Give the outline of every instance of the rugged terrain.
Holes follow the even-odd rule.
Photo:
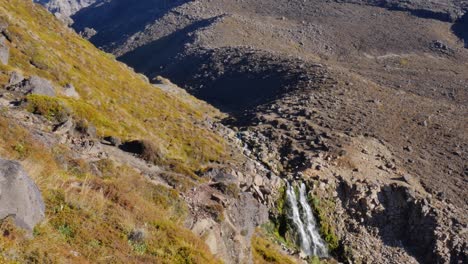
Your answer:
[[[99,47],[116,55],[118,59],[143,74],[172,100],[165,113],[169,118],[150,112],[140,117],[140,109],[126,104],[130,101],[140,102],[130,93],[125,100],[104,105],[109,116],[120,104],[129,115],[126,120],[137,118],[132,128],[158,129],[168,126],[172,128],[156,135],[121,132],[119,126],[103,127],[102,137],[116,134],[125,141],[120,148],[97,144],[111,159],[137,169],[156,183],[178,191],[188,208],[183,223],[207,244],[210,253],[227,263],[268,262],[319,261],[313,257],[306,258],[297,248],[299,242],[288,217],[289,208],[285,203],[284,180],[294,184],[307,183],[312,206],[331,257],[321,261],[359,263],[467,263],[468,226],[467,212],[468,72],[468,39],[467,3],[463,1],[345,1],[282,1],[258,0],[140,1],[112,0],[93,4],[72,15],[74,29]],[[147,137],[167,149],[161,153],[175,153],[162,161],[157,157],[154,167],[126,153],[145,154],[140,143],[130,141]],[[169,138],[182,132],[174,124],[180,116],[196,138],[179,137],[175,146]],[[227,113],[222,124],[216,121],[216,111],[182,91],[175,84]],[[94,90],[90,83],[74,84],[81,96]],[[189,108],[174,119],[169,119],[181,100]],[[204,110],[203,115],[191,114],[194,108]],[[205,151],[212,142],[220,142],[216,148]],[[62,86],[72,81],[55,77]],[[159,109],[159,102],[145,107]],[[34,69],[41,65],[31,60]],[[89,94],[83,101],[94,100]],[[208,135],[210,140],[197,142]],[[158,76],[168,77],[174,84]]]
[[[1,85],[0,148],[2,168],[0,172],[1,211],[0,263],[143,263],[218,263],[222,255],[214,256],[203,240],[188,229],[197,227],[198,234],[224,231],[226,235],[221,236],[215,233],[219,243],[231,251],[224,254],[251,260],[250,244],[256,227],[267,218],[267,208],[251,196],[251,192],[239,191],[238,180],[225,185],[213,184],[208,175],[218,176],[225,170],[251,176],[242,164],[253,164],[248,158],[238,154],[240,146],[233,137],[229,139],[227,128],[214,129],[216,120],[224,115],[167,81],[155,86],[149,83],[146,77],[135,73],[125,65],[116,61],[112,55],[104,53],[66,27],[43,8],[28,1],[5,1],[0,4],[0,81]],[[206,192],[208,200],[198,201],[187,195],[200,185]],[[229,210],[222,205],[242,208],[247,212],[227,217]],[[266,169],[254,163],[249,170],[256,170],[261,175]],[[227,247],[232,235],[239,236],[234,247]],[[260,246],[270,245],[264,238],[255,237]],[[224,219],[234,219],[232,224]]]
[[[33,1],[43,5],[52,13],[59,19],[68,24],[74,23],[73,22],[70,17],[70,16],[74,14],[81,9],[86,7],[96,2],[95,0],[35,0]]]

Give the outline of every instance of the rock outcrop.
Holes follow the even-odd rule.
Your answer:
[[[0,63],[5,65],[8,64],[9,58],[9,48],[7,44],[6,43],[6,38],[2,36],[0,36]]]
[[[34,182],[27,174],[18,162],[0,159],[0,220],[10,216],[14,218],[16,224],[28,231],[32,231],[35,225],[45,218],[45,206],[40,191]]]
[[[68,24],[73,23],[69,17],[81,9],[86,7],[98,1],[96,0],[35,0],[33,1],[43,5],[52,13],[58,18]]]
[[[19,81],[22,77],[17,74],[18,73],[13,73],[10,78],[12,84],[6,87],[9,90],[14,91],[18,91],[24,94],[33,94],[51,96],[55,96],[56,94],[55,90],[52,83],[48,80],[37,76],[31,76],[30,78]]]
[[[71,97],[79,100],[80,96],[73,85],[72,84],[68,84],[63,87],[63,94],[68,97]]]
[[[23,75],[19,72],[17,71],[13,71],[10,75],[9,81],[8,84],[9,87],[17,85],[21,83],[24,79]]]

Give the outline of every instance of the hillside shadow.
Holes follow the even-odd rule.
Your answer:
[[[436,216],[420,201],[414,199],[407,188],[393,184],[385,186],[377,193],[377,198],[379,203],[383,210],[376,210],[370,212],[364,202],[355,202],[360,200],[356,198],[357,189],[356,185],[351,186],[342,182],[338,190],[339,197],[346,205],[349,210],[350,214],[354,217],[362,219],[364,225],[372,228],[376,228],[378,234],[384,244],[391,247],[404,249],[408,254],[414,257],[421,263],[431,263],[438,258],[434,250],[436,246],[436,238],[435,231],[437,227],[437,223]],[[351,208],[357,209],[354,212]]]
[[[162,73],[181,86],[187,89],[190,93],[198,98],[208,102],[218,108],[235,116],[239,116],[244,112],[253,109],[258,106],[275,100],[288,91],[292,90],[294,85],[300,81],[300,77],[294,73],[288,74],[287,70],[273,60],[268,61],[266,58],[259,58],[229,49],[220,49],[193,54],[186,57],[176,65],[167,69]],[[267,61],[258,61],[263,59]]]
[[[213,23],[216,18],[195,23],[170,35],[152,42],[122,56],[118,59],[134,68],[138,72],[146,75],[151,79],[158,75],[166,77],[196,97],[208,102],[219,109],[236,117],[244,117],[243,113],[258,106],[272,101],[293,90],[306,86],[311,83],[310,79],[315,74],[308,74],[307,70],[314,69],[314,66],[301,68],[297,66],[305,62],[283,59],[265,52],[250,50],[246,48],[227,48],[205,49],[197,47],[192,47],[190,33],[194,32]]]
[[[146,26],[152,23],[166,14],[170,10],[176,7],[191,1],[192,0],[174,0],[170,1],[166,0],[115,0],[111,1],[99,1],[81,10],[71,17],[74,21],[73,28],[78,32],[83,31],[85,27],[94,29],[98,32],[89,40],[98,47],[104,47],[114,43],[121,43],[134,34],[144,30]]]
[[[118,58],[121,61],[134,68],[136,71],[144,74],[151,78],[161,74],[162,71],[174,63],[178,55],[184,52],[186,44],[193,40],[193,36],[188,36],[200,29],[208,26],[214,22],[216,18],[209,19],[201,20],[191,24],[169,35],[139,47],[130,52],[129,52]]]
[[[464,43],[465,48],[468,48],[468,11],[466,14],[456,21],[452,27],[452,30],[456,36],[457,35],[462,41],[463,39]]]

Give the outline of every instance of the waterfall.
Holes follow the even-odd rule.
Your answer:
[[[312,210],[307,200],[306,187],[304,183],[301,183],[299,189],[298,198],[293,186],[287,183],[286,197],[287,195],[287,201],[290,207],[290,212],[288,216],[292,221],[298,234],[300,246],[303,253],[309,256],[312,255],[322,257],[328,257],[328,252],[326,244],[320,236],[314,215],[313,216]]]

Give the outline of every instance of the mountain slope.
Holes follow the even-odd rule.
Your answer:
[[[184,224],[205,241],[210,252],[228,263],[275,261],[290,262],[274,252],[278,249],[302,261],[317,261],[316,256],[308,256],[299,249],[302,244],[300,229],[291,217],[294,206],[285,191],[285,181],[295,188],[305,183],[308,194],[307,201],[317,217],[317,227],[328,248],[331,258],[322,261],[356,263],[465,263],[468,255],[466,183],[468,92],[467,88],[466,5],[465,1],[360,1],[206,0],[194,1],[142,1],[112,0],[84,8],[74,16],[77,31],[96,29],[96,34],[90,40],[147,76],[175,98],[184,95],[173,84],[157,75],[169,76],[175,83],[231,114],[225,121],[233,130],[212,121],[186,117],[190,110],[182,110],[182,126],[196,126],[194,142],[179,134],[184,132],[182,128],[147,137],[160,144],[156,147],[141,140],[124,142],[121,149],[136,152],[157,165],[151,165],[115,148],[99,142],[98,153],[82,153],[95,158],[101,151],[119,162],[137,169],[152,180],[180,191],[188,210]],[[124,100],[112,109],[130,111],[129,119],[138,124],[134,129],[149,127],[156,133],[160,123],[171,126],[176,119],[166,119],[150,112],[141,123],[140,119],[147,108],[130,108]],[[199,149],[217,140],[200,141],[205,125],[222,135],[229,145],[222,151],[213,146],[213,153],[226,153],[230,158],[208,155]],[[25,98],[31,112],[51,118],[56,116],[56,107],[42,108],[43,97],[30,95]],[[119,206],[126,208],[128,204],[128,188],[97,188]],[[126,234],[135,251],[161,256],[161,249],[154,250],[150,244],[135,243],[134,231]],[[106,125],[95,118],[103,137],[126,127]],[[187,251],[178,245],[166,255],[172,261]],[[176,108],[167,108],[174,113],[183,101],[190,106],[202,104],[185,95]],[[140,103],[149,95],[138,92],[127,97]],[[23,153],[24,146],[15,144],[10,148],[16,156]],[[173,144],[172,136],[176,135],[183,154]],[[145,139],[145,134],[132,138],[118,132],[125,139]],[[67,234],[69,229],[60,221],[61,232]],[[31,61],[35,68],[42,67],[39,59]],[[119,117],[109,110],[105,112],[115,120]],[[25,119],[35,120],[36,115],[29,113]],[[78,145],[84,142],[69,134]],[[99,96],[97,104],[107,106]],[[91,182],[92,190],[101,185]],[[60,99],[72,105],[72,99]],[[159,123],[153,126],[153,114]],[[61,103],[51,102],[60,109]],[[80,96],[84,91],[77,85]],[[123,181],[123,186],[134,186]]]
[[[451,263],[464,262],[466,258],[467,235],[463,232],[467,206],[466,196],[467,122],[467,90],[466,3],[462,1],[274,1],[267,0],[247,1],[189,1],[164,9],[152,10],[149,6],[157,1],[142,1],[148,6],[144,21],[130,20],[123,34],[111,25],[127,23],[112,15],[112,5],[129,18],[138,16],[125,1],[115,0],[110,4],[92,6],[77,13],[74,28],[79,31],[87,27],[99,29],[91,41],[151,78],[158,75],[166,76],[195,95],[230,113],[229,125],[238,130],[238,135],[248,146],[246,152],[281,177],[291,182],[307,181],[322,222],[322,234],[334,248],[333,256],[342,261],[359,261],[371,263],[428,263],[432,262]],[[271,219],[278,229],[269,230],[285,240],[291,237],[282,220],[281,208],[269,205]],[[113,18],[103,25],[96,20],[100,13]]]
[[[38,185],[46,204],[46,219],[35,227],[30,236],[14,226],[8,217],[0,222],[2,233],[0,262],[17,263],[92,263],[101,262],[124,263],[172,263],[186,261],[197,263],[218,263],[202,240],[183,227],[188,213],[186,204],[177,191],[159,178],[162,173],[182,185],[193,186],[202,181],[194,172],[224,159],[228,149],[224,139],[207,126],[218,113],[215,109],[182,92],[167,92],[150,84],[144,78],[65,27],[43,8],[29,1],[15,0],[0,0],[0,31],[9,50],[8,64],[0,64],[0,76],[2,113],[0,119],[0,153],[3,158],[19,160]],[[115,140],[144,142],[145,152],[140,153],[149,163],[103,141],[104,136]],[[25,85],[34,79],[47,86],[49,96],[40,94],[24,94],[12,84]],[[65,91],[73,86],[77,94],[70,98]]]
[[[61,85],[72,84],[81,96],[81,100],[70,101],[71,106],[79,117],[89,119],[97,128],[99,136],[118,136],[128,139],[147,138],[160,143],[161,151],[165,153],[168,159],[175,159],[187,164],[199,162],[191,159],[196,156],[202,161],[216,160],[222,153],[223,148],[221,139],[203,127],[193,124],[203,120],[205,115],[217,115],[216,110],[200,102],[181,101],[149,84],[144,77],[135,74],[123,64],[119,64],[109,55],[103,53],[81,38],[52,19],[48,13],[31,6],[32,12],[21,5],[17,7],[10,4],[3,7],[5,16],[10,16],[9,27],[6,35],[15,45],[11,50],[10,66],[20,68],[26,76],[36,74]],[[1,78],[5,80],[9,77],[4,73]],[[186,146],[190,144],[194,144],[190,149]],[[50,29],[44,33],[44,28]],[[210,143],[203,146],[203,142]]]

